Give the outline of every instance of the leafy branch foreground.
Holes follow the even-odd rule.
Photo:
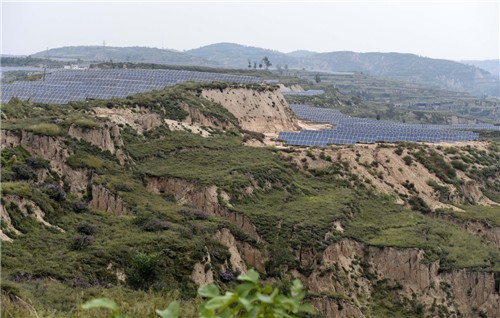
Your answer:
[[[235,287],[234,292],[228,291],[222,295],[218,287],[214,284],[210,284],[199,288],[197,293],[206,300],[200,305],[199,312],[199,318],[238,317],[248,318],[267,317],[274,317],[278,318],[295,317],[300,313],[313,313],[313,307],[309,304],[300,304],[305,296],[302,283],[298,279],[294,280],[291,286],[289,295],[283,294],[278,288],[274,288],[268,285],[262,287],[259,281],[259,273],[252,269],[236,278],[242,283]],[[104,298],[92,300],[82,305],[82,308],[86,310],[96,308],[110,311],[110,318],[124,318],[128,317],[121,313],[118,306],[114,301]],[[178,318],[180,315],[180,305],[178,301],[172,301],[166,309],[155,311],[162,318]]]

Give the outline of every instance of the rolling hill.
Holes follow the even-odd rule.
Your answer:
[[[370,53],[361,53],[345,51],[339,52],[317,53],[306,51],[297,51],[286,54],[279,51],[230,43],[217,43],[190,50],[183,52],[142,47],[108,47],[104,48],[100,46],[76,46],[59,48],[33,54],[33,57],[69,58],[86,60],[99,61],[112,59],[117,62],[143,62],[176,65],[187,65],[214,66],[247,69],[249,65],[253,67],[255,62],[259,64],[266,55],[270,59],[273,68],[286,65],[291,69],[304,69],[312,71],[330,72],[343,71],[363,73],[371,75],[427,85],[454,91],[464,91],[479,96],[500,96],[499,78],[479,67],[448,60],[428,58],[412,54],[374,52]]]
[[[142,62],[166,64],[181,65],[198,65],[202,66],[209,65],[215,65],[215,63],[209,62],[203,59],[185,54],[177,51],[145,47],[115,47],[89,46],[70,46],[66,47],[56,48],[36,53],[30,56],[38,58],[67,59],[78,59],[86,61],[110,61],[108,60],[127,62]]]
[[[500,60],[498,59],[494,59],[490,60],[464,60],[460,62],[465,64],[472,65],[487,71],[492,74],[500,78]]]

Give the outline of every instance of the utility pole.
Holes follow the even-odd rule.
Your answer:
[[[105,47],[106,43],[104,39],[103,42],[103,61],[107,60],[106,59]]]

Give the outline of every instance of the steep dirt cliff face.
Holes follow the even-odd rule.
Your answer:
[[[60,172],[64,169],[64,163],[70,154],[64,145],[61,138],[39,135],[25,131],[18,132],[3,130],[1,130],[1,143],[2,147],[10,147],[21,146],[33,155],[36,156],[41,157],[49,161],[52,168]]]
[[[262,240],[258,234],[255,227],[248,218],[240,214],[231,211],[227,208],[229,200],[229,196],[215,186],[211,186],[200,188],[196,184],[181,179],[161,177],[146,177],[147,186],[148,190],[154,193],[167,193],[173,195],[178,203],[195,207],[209,213],[223,217],[227,219],[247,234],[258,241]]]
[[[111,122],[117,125],[127,125],[133,128],[140,134],[147,130],[155,128],[161,126],[163,123],[160,115],[156,113],[150,112],[148,109],[140,107],[136,107],[134,108],[94,108],[93,111],[98,117],[105,118]]]
[[[450,315],[461,313],[465,317],[479,317],[478,313],[483,312],[489,317],[496,317],[500,311],[500,297],[496,289],[494,273],[463,269],[444,272],[439,271],[439,261],[431,262],[426,261],[422,250],[409,248],[405,249],[397,248],[368,246],[350,239],[343,239],[338,242],[330,245],[319,255],[296,255],[303,258],[302,263],[303,268],[311,268],[306,276],[293,269],[290,273],[294,276],[301,279],[310,293],[312,303],[316,309],[327,317],[365,317],[374,293],[377,293],[373,285],[385,281],[394,286],[398,296],[402,302],[414,299],[423,306],[425,312],[432,315],[435,306],[444,307]],[[230,254],[230,266],[234,271],[252,267],[262,270],[268,255],[253,247],[246,247],[251,250],[252,258],[244,257],[248,254],[242,242],[238,242],[228,229],[220,229],[214,237],[222,244],[227,247]]]
[[[485,313],[490,317],[496,317],[500,311],[500,299],[498,293],[495,289],[494,273],[472,271],[463,269],[439,273],[439,262],[426,263],[423,251],[416,249],[401,249],[386,247],[369,247],[349,239],[345,239],[337,243],[331,245],[320,255],[320,265],[314,266],[314,270],[307,277],[294,271],[294,275],[302,279],[309,290],[315,295],[320,295],[313,298],[313,305],[328,317],[365,317],[359,309],[369,303],[375,281],[387,280],[393,284],[400,286],[398,294],[401,299],[415,299],[426,307],[428,313],[432,306],[441,305],[446,307],[449,312],[460,312],[465,317],[477,317],[477,313],[481,311]],[[339,311],[338,307],[351,308],[344,312]],[[370,281],[365,273],[370,273],[373,277]],[[321,295],[332,295],[328,298]]]
[[[117,216],[123,215],[130,214],[124,203],[122,198],[105,188],[101,186],[96,185],[92,185],[92,199],[89,204],[89,207],[95,209],[107,212]]]
[[[213,271],[210,269],[206,269],[204,264],[199,262],[196,262],[191,275],[191,279],[199,286],[204,286],[213,283],[214,281]]]
[[[219,103],[233,114],[238,120],[239,124],[243,129],[253,131],[264,133],[276,133],[282,131],[294,131],[298,130],[297,120],[291,111],[280,91],[263,91],[261,92],[254,90],[242,88],[228,88],[220,90],[214,89],[207,90],[203,90],[201,96],[213,102]]]
[[[230,254],[230,265],[233,271],[244,272],[249,268],[254,268],[263,273],[265,273],[265,262],[268,257],[266,253],[245,242],[241,242],[235,239],[229,229],[223,228],[216,232],[215,238],[223,245],[227,247]]]
[[[62,138],[43,136],[24,131],[18,132],[3,130],[1,132],[1,148],[21,146],[34,156],[41,157],[49,161],[51,169],[60,175],[70,187],[70,192],[77,196],[81,196],[86,192],[86,188],[92,176],[88,169],[73,169],[65,163],[67,158],[72,154],[66,147]],[[37,171],[39,183],[42,183],[48,175],[47,169],[40,169]]]
[[[416,249],[403,249],[370,247],[367,259],[371,265],[371,271],[380,277],[388,279],[401,284],[403,293],[409,298],[414,294],[426,306],[430,307],[435,300],[444,304],[452,311],[458,311],[467,317],[475,317],[472,307],[484,312],[490,317],[494,317],[500,313],[500,297],[495,288],[495,279],[493,273],[472,271],[464,269],[441,273],[438,272],[440,262],[425,263],[423,251]]]
[[[68,134],[71,136],[79,140],[82,139],[99,148],[104,151],[108,151],[113,154],[117,151],[117,147],[123,146],[123,142],[121,138],[120,131],[119,127],[115,125],[109,126],[105,124],[97,128],[83,128],[74,124],[69,127]]]
[[[184,123],[195,127],[198,129],[202,129],[202,127],[209,127],[226,130],[236,127],[230,122],[226,121],[219,121],[212,117],[207,116],[200,111],[199,109],[192,107],[187,103],[183,103],[181,106],[183,110],[187,112],[187,117],[181,121]]]

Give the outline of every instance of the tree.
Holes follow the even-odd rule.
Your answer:
[[[254,62],[254,69],[257,69],[257,62]]]
[[[382,119],[381,118],[380,114],[377,114],[376,119],[378,120]]]
[[[262,70],[263,65],[261,62],[259,65],[260,70],[261,68]]]
[[[321,82],[321,78],[319,74],[317,74],[316,73],[315,78],[316,83],[320,83]]]
[[[283,67],[279,64],[277,64],[276,67],[279,73],[282,74],[283,74]]]
[[[264,64],[267,71],[271,65],[272,67],[272,64],[267,56],[265,56],[262,60],[262,61]]]
[[[251,61],[252,60],[248,59],[248,68],[251,69],[252,65]]]

